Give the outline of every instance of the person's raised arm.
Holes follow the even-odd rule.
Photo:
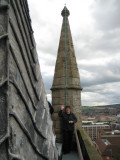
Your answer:
[[[61,108],[58,114],[60,118],[61,117],[63,116],[64,105],[63,105],[59,108]]]

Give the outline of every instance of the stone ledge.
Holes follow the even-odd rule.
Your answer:
[[[72,89],[81,90],[84,89],[80,86],[74,86],[70,85],[66,88],[68,89]],[[60,90],[65,89],[65,86],[61,85],[62,86],[54,86],[50,89],[53,90]]]
[[[91,160],[102,160],[102,159],[96,149],[92,141],[86,132],[81,128],[79,128],[78,131],[78,135],[82,151],[82,152],[84,159]]]

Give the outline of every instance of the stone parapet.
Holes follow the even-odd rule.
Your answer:
[[[82,152],[83,158],[86,160],[102,160],[102,159],[98,152],[89,136],[81,127],[77,126],[76,129],[77,127],[77,131],[80,144]]]

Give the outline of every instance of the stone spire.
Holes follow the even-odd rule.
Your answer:
[[[67,99],[67,105],[70,105],[72,110],[76,115],[78,117],[78,121],[81,122],[81,108],[80,110],[81,102],[81,92],[82,88],[80,84],[80,80],[79,71],[77,66],[74,48],[71,34],[68,17],[70,14],[69,10],[65,7],[64,8],[61,13],[61,14],[63,17],[63,22],[62,26],[60,39],[59,43],[57,59],[56,63],[54,76],[52,88],[51,87],[52,93],[52,102],[55,112],[53,116],[54,126],[56,134],[58,139],[61,138],[61,124],[60,119],[58,116],[58,111],[60,110],[60,106],[62,105],[66,105],[66,99]],[[67,98],[66,98],[66,94],[67,94]],[[67,83],[67,87],[66,85]]]

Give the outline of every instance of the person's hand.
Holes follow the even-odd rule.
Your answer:
[[[64,109],[64,105],[62,105],[61,108],[62,111]]]
[[[69,121],[69,123],[74,123],[74,121]]]

